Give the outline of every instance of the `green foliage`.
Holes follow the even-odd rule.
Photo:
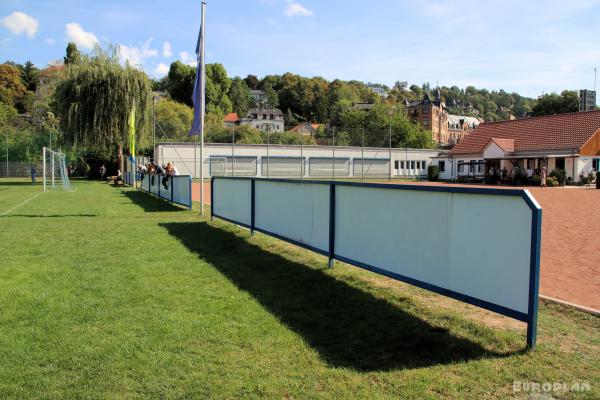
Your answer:
[[[437,181],[439,178],[439,166],[435,165],[429,165],[428,168],[428,180],[431,181]]]
[[[21,78],[21,72],[18,66],[15,66],[8,63],[0,64],[0,102],[4,103],[10,106],[17,108],[21,113],[25,111],[19,108],[19,104],[24,96],[27,94],[27,89]]]
[[[566,171],[562,169],[555,169],[548,175],[551,177],[555,179],[559,185],[564,186],[566,183],[567,178]]]
[[[127,122],[132,108],[136,107],[136,127],[138,148],[148,144],[149,135],[151,131],[151,84],[147,76],[142,72],[129,66],[121,67],[115,55],[100,54],[79,64],[71,64],[68,69],[66,78],[58,85],[55,95],[56,109],[66,143],[86,146],[90,145],[111,146],[115,144],[128,145],[128,131]]]
[[[83,61],[82,56],[75,43],[73,42],[69,42],[66,49],[66,54],[64,58],[64,64],[67,65],[79,64]]]
[[[256,75],[247,75],[246,79],[245,77],[244,80],[244,81],[249,88],[253,90],[258,89],[260,81],[259,80]]]
[[[238,115],[242,117],[246,115],[250,105],[251,99],[250,94],[250,90],[244,80],[238,77],[237,77],[232,80],[231,86],[229,92],[229,96],[233,109]]]
[[[535,186],[540,186],[541,184],[541,176],[539,175],[533,175],[532,178],[532,185]]]
[[[30,91],[35,92],[38,84],[39,84],[39,70],[31,61],[27,61],[24,65],[20,66],[21,74],[21,78],[27,90]]]
[[[17,111],[13,106],[0,102],[0,128],[3,128],[8,126],[11,125],[14,119],[17,115]]]
[[[187,105],[168,99],[162,99],[156,103],[155,111],[157,127],[157,135],[159,138],[163,134],[167,136],[168,140],[177,140],[175,141],[186,140],[188,137],[188,133],[191,127],[193,118],[193,109]]]
[[[555,177],[549,176],[546,181],[547,187],[554,187],[559,186],[559,182],[558,181]]]
[[[185,64],[180,61],[177,61],[171,64],[167,78],[166,87],[169,94],[172,99],[181,103],[187,104],[189,106],[193,106],[192,96],[195,78],[195,68]]]
[[[573,112],[577,112],[579,105],[579,98],[576,91],[565,90],[559,95],[555,93],[546,94],[539,98],[537,104],[533,107],[532,114],[535,116],[552,115]]]

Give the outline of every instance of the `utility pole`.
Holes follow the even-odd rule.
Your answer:
[[[391,181],[392,177],[392,167],[393,169],[392,160],[392,120],[393,110],[390,110],[389,113],[389,176],[388,180]]]
[[[152,162],[156,162],[156,144],[155,140],[156,126],[156,119],[155,110],[156,96],[153,96],[153,143],[153,157]]]

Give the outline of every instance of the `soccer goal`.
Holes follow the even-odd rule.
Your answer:
[[[43,187],[44,193],[49,188],[53,189],[60,188],[66,191],[72,191],[72,186],[70,182],[66,165],[66,161],[64,153],[51,150],[51,149],[44,147],[43,150]]]

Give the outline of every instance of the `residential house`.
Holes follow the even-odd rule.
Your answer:
[[[281,110],[272,108],[252,108],[248,111],[247,118],[240,118],[240,125],[248,125],[260,130],[265,131],[284,132],[284,116]]]
[[[319,128],[325,126],[322,124],[304,122],[299,124],[290,130],[290,132],[292,132],[302,136],[307,136],[314,137],[317,132]]]
[[[448,114],[446,110],[446,105],[442,102],[439,90],[437,90],[435,99],[432,100],[427,92],[421,100],[410,102],[406,99],[404,106],[410,120],[416,123],[420,123],[424,128],[432,132],[432,139],[436,142],[442,144],[449,144]]]
[[[473,117],[454,115],[448,114],[448,144],[455,144],[467,135],[473,130],[480,124],[484,122],[482,119]]]
[[[226,115],[223,122],[224,122],[224,126],[227,128],[232,128],[239,124],[240,120],[237,113],[233,112]]]

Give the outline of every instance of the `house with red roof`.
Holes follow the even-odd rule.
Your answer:
[[[309,136],[313,137],[317,132],[320,127],[324,127],[324,125],[322,124],[304,122],[297,125],[294,128],[290,129],[290,132],[297,134],[301,136]]]
[[[226,128],[231,128],[235,127],[235,125],[239,124],[240,120],[237,113],[233,112],[228,114],[224,117],[223,123]]]
[[[600,110],[580,112],[480,124],[450,151],[448,156],[441,156],[438,161],[446,174],[440,175],[454,179],[461,177],[485,178],[493,167],[497,171],[505,168],[509,173],[517,168],[525,171],[529,169],[536,170],[546,166],[548,173],[556,169],[563,169],[572,182],[578,182],[581,175],[586,175],[593,170],[598,171],[600,164]],[[446,168],[446,162],[450,168]]]

